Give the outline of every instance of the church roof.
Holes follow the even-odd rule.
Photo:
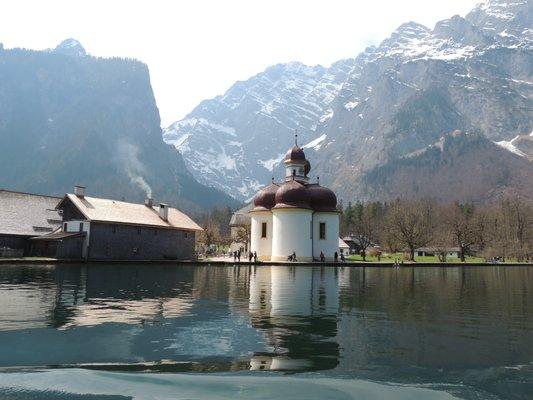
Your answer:
[[[300,162],[305,163],[306,159],[305,155],[304,150],[297,145],[295,145],[290,149],[288,150],[285,156],[284,161],[286,163],[296,162]]]

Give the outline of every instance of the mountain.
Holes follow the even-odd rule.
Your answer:
[[[367,187],[367,175],[379,168],[423,152],[455,130],[478,134],[498,144],[513,157],[528,158],[525,150],[513,151],[513,145],[530,146],[529,135],[533,129],[533,31],[532,2],[517,0],[488,0],[475,7],[465,18],[458,16],[437,23],[433,29],[411,22],[402,25],[378,46],[368,48],[355,58],[339,61],[328,68],[307,66],[297,63],[276,65],[244,82],[237,82],[222,96],[204,101],[185,118],[164,129],[164,140],[180,150],[192,171],[202,172],[201,181],[215,186],[240,199],[249,197],[274,174],[278,175],[283,151],[292,143],[294,130],[298,129],[300,139],[313,165],[313,171],[344,200],[371,200],[388,194],[388,188]],[[459,193],[451,191],[442,195],[452,200]],[[531,163],[520,163],[521,167],[531,171]],[[481,147],[481,142],[471,140],[468,145]],[[474,192],[463,196],[477,197]],[[474,186],[465,181],[465,187]]]
[[[80,43],[70,38],[51,51],[34,51],[19,49],[0,49],[0,177],[0,187],[24,191],[60,195],[73,190],[74,184],[86,184],[90,195],[140,201],[151,192],[157,201],[164,201],[188,210],[227,204],[235,205],[235,201],[226,194],[198,183],[186,167],[183,158],[174,148],[163,142],[159,116],[151,86],[147,66],[135,60],[117,59],[105,59],[88,56]]]
[[[450,201],[450,193],[463,200],[481,203],[490,203],[504,196],[517,195],[533,200],[533,171],[530,161],[526,158],[517,156],[479,134],[469,134],[456,131],[442,137],[438,142],[419,153],[401,159],[397,159],[375,168],[364,176],[362,183],[367,189],[370,197],[389,201],[398,198],[413,198],[428,197],[444,201]]]
[[[175,123],[164,131],[164,140],[181,151],[192,170],[201,174],[201,181],[219,188],[242,200],[252,195],[271,178],[273,169],[293,142],[293,135],[296,129],[305,137],[314,132],[325,108],[336,96],[351,69],[351,63],[342,61],[327,69],[321,66],[310,67],[297,63],[275,65],[245,82],[237,82],[222,96],[203,102],[184,119]]]

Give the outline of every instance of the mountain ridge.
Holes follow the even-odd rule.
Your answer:
[[[179,149],[192,170],[205,174],[199,179],[223,190],[241,200],[247,198],[281,171],[280,163],[284,150],[290,146],[296,128],[303,143],[308,144],[308,155],[313,165],[313,171],[344,200],[371,199],[361,184],[364,175],[374,168],[410,153],[422,150],[443,136],[457,129],[480,134],[495,142],[510,141],[517,136],[529,134],[533,128],[532,117],[533,84],[532,79],[532,5],[527,2],[489,0],[479,4],[464,17],[456,16],[439,22],[431,29],[414,22],[404,23],[379,45],[369,47],[356,57],[337,62],[328,67],[308,67],[298,62],[273,66],[245,81],[238,82],[223,95],[203,102],[184,119],[173,124],[164,130],[165,141]],[[212,163],[221,155],[225,163]],[[199,125],[191,122],[203,117]]]
[[[190,211],[226,204],[237,205],[228,195],[198,183],[186,167],[183,159],[176,150],[162,142],[159,113],[155,102],[147,65],[135,60],[98,58],[81,54],[79,42],[71,41],[52,51],[36,51],[20,49],[5,49],[0,52],[0,75],[4,78],[0,84],[0,169],[0,186],[14,190],[61,195],[72,190],[74,184],[85,184],[90,195],[141,202],[148,194],[153,194],[157,201],[163,201]],[[65,46],[75,52],[63,52]]]

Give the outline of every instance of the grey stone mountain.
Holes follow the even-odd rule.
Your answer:
[[[488,146],[480,140],[463,141],[467,146],[482,146],[485,153],[499,148],[528,162],[509,163],[509,171],[519,166],[533,172],[531,147],[533,122],[533,18],[532,1],[488,0],[478,5],[464,18],[456,16],[438,23],[433,29],[411,22],[402,25],[378,46],[368,48],[354,59],[342,60],[328,68],[307,66],[295,63],[274,66],[246,81],[236,83],[222,96],[204,101],[185,118],[164,130],[164,140],[179,149],[191,170],[197,172],[201,181],[219,188],[239,199],[250,198],[258,187],[267,183],[273,174],[279,174],[282,153],[292,143],[294,130],[298,128],[300,139],[313,165],[313,174],[320,175],[322,182],[335,190],[342,199],[385,200],[397,194],[386,187],[372,187],[388,180],[371,181],[379,167],[381,174],[394,170],[386,167],[423,153],[456,129],[481,136],[500,146]],[[454,158],[455,168],[446,170],[460,178],[468,157],[467,151]],[[461,193],[466,199],[489,200],[487,196],[473,189],[472,193]],[[451,189],[442,196],[452,199],[458,194]],[[517,185],[510,178],[498,187]],[[501,193],[513,190],[493,190],[485,188],[487,193]]]
[[[20,191],[57,195],[72,191],[75,184],[88,185],[87,193],[92,196],[141,201],[151,192],[156,201],[163,201],[187,210],[198,210],[213,206],[237,205],[234,199],[222,192],[199,184],[186,167],[181,155],[172,147],[163,142],[159,114],[152,91],[147,65],[134,60],[94,58],[86,55],[79,42],[69,39],[51,51],[35,51],[19,49],[5,49],[0,52],[0,187]]]

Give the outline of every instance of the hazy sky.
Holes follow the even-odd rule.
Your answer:
[[[291,61],[327,65],[337,60],[355,56],[369,44],[377,44],[402,23],[414,20],[431,27],[439,20],[458,14],[463,16],[481,0],[261,0],[176,0],[172,1],[156,0],[9,0],[0,3],[0,40],[6,48],[17,47],[40,49],[54,47],[64,39],[71,37],[78,39],[90,54],[98,56],[120,56],[137,58],[149,65],[152,83],[164,126],[185,116],[202,100],[221,94],[237,80],[244,80],[273,64]]]

